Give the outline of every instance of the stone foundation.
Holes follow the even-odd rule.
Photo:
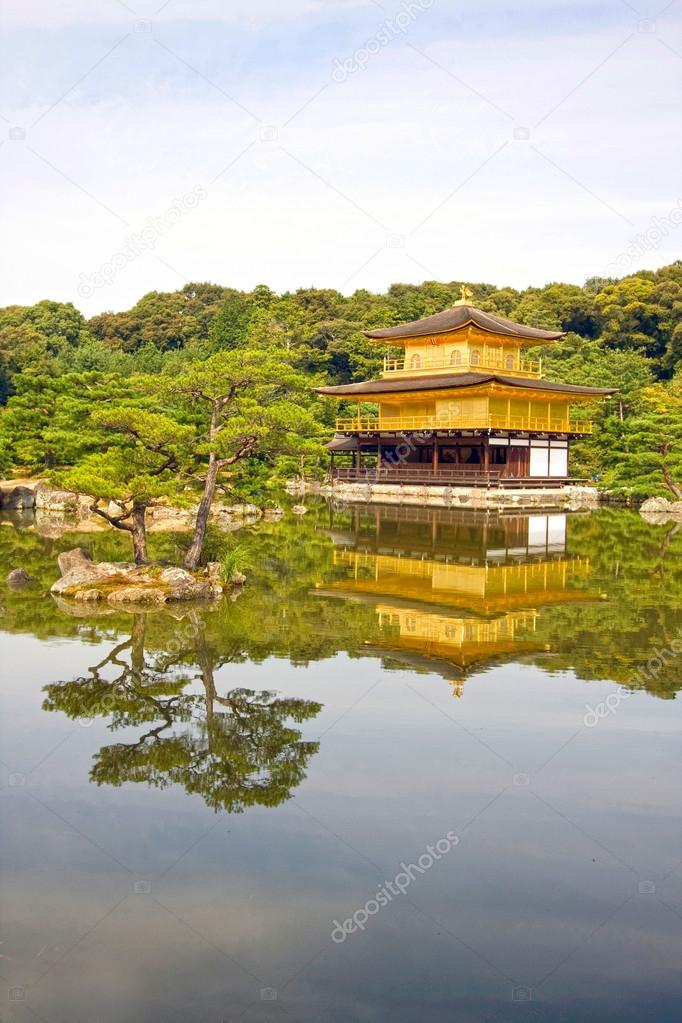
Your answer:
[[[367,483],[301,484],[297,481],[288,488],[292,493],[313,493],[345,503],[383,504],[430,507],[485,509],[490,508],[499,509],[548,508],[564,510],[595,509],[605,497],[596,487],[580,486],[567,486],[552,488],[525,489],[433,486],[379,483]]]

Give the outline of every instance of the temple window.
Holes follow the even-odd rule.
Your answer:
[[[420,368],[421,364],[421,360],[420,355],[416,354],[412,356],[410,363],[411,368],[416,369]]]
[[[470,362],[471,366],[476,366],[480,365],[481,359],[481,354],[479,350],[475,349],[471,351]]]
[[[514,369],[514,356],[510,354],[505,357],[505,369]]]
[[[455,350],[451,352],[450,363],[452,365],[461,365],[462,360],[461,351]]]

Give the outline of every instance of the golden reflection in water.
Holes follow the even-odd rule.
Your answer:
[[[408,536],[396,534],[394,509],[385,516],[375,508],[371,514],[374,536],[356,513],[352,532],[337,533],[333,562],[337,577],[318,586],[318,593],[374,604],[377,617],[379,637],[366,640],[365,649],[400,656],[401,661],[422,669],[438,671],[453,687],[453,695],[462,696],[464,676],[482,664],[550,650],[549,645],[536,639],[537,622],[543,606],[599,601],[603,596],[585,586],[591,570],[589,558],[567,554],[565,542],[565,515],[499,516],[490,530],[468,521],[461,513],[448,520],[437,514],[421,516],[421,533],[410,523]]]

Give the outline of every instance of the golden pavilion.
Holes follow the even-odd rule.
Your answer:
[[[565,334],[515,323],[469,305],[465,287],[462,300],[443,312],[403,325],[364,332],[370,341],[403,349],[401,358],[386,358],[380,380],[318,388],[318,393],[355,404],[357,410],[336,420],[336,436],[328,446],[332,456],[332,475],[338,480],[439,485],[563,485],[569,481],[569,441],[591,433],[593,427],[587,413],[589,405],[614,393],[613,389],[556,383],[542,379],[542,360],[526,358],[525,350],[555,343]],[[352,465],[341,467],[334,463],[337,455],[351,456]]]

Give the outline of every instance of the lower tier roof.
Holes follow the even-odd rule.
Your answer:
[[[443,376],[411,378],[399,380],[381,379],[352,384],[327,386],[314,389],[317,393],[328,396],[349,397],[365,395],[444,390],[472,387],[490,382],[521,389],[600,397],[610,395],[616,392],[616,388],[601,388],[578,385],[574,385],[507,376],[494,373],[476,373],[470,372]]]

